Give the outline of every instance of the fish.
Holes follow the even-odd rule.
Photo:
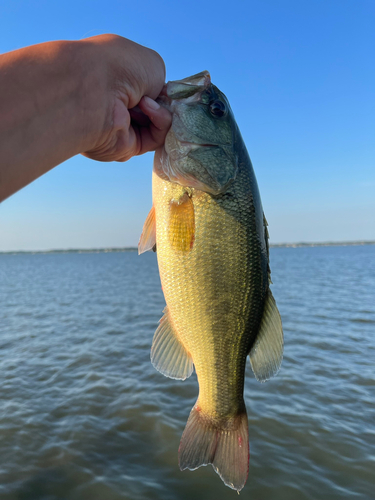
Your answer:
[[[276,374],[281,366],[284,344],[281,318],[270,288],[269,236],[253,166],[227,98],[212,82],[208,70],[187,78],[167,83],[157,102],[172,112],[172,125],[163,146],[155,151],[153,171],[153,204],[144,225],[138,248],[139,254],[149,250],[156,251],[161,282],[166,304],[164,314],[154,335],[151,351],[151,362],[158,371],[171,379],[186,380],[195,369],[199,386],[199,396],[190,414],[179,445],[179,467],[192,470],[210,463],[226,485],[239,492],[245,486],[249,469],[249,445],[247,413],[243,395],[246,363],[248,356],[256,379],[262,383]]]

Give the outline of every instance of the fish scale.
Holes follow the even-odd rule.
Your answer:
[[[153,197],[156,219],[156,237],[158,244],[158,261],[163,290],[176,331],[192,356],[199,383],[199,405],[202,410],[218,419],[224,419],[243,408],[243,385],[246,357],[249,351],[251,339],[244,337],[245,331],[257,328],[262,311],[263,300],[249,301],[249,296],[258,292],[257,282],[262,272],[260,246],[249,229],[255,225],[254,216],[243,201],[244,196],[237,196],[235,185],[223,203],[202,192],[192,195],[196,225],[195,241],[192,250],[187,253],[173,251],[169,241],[169,232],[174,229],[168,225],[170,200],[180,198],[185,191],[183,187],[164,180],[153,174]],[[238,176],[246,177],[246,171]]]

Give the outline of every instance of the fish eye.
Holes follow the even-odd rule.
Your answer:
[[[211,114],[212,114],[217,117],[222,117],[226,114],[227,110],[225,103],[219,100],[214,100],[209,103],[210,110]]]

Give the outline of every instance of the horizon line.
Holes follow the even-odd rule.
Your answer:
[[[128,252],[138,251],[138,247],[103,247],[101,248],[74,248],[60,249],[38,250],[18,250],[0,251],[0,254],[35,254],[58,253],[105,253]],[[322,242],[306,242],[284,243],[273,243],[269,244],[269,248],[293,248],[306,247],[329,246],[354,246],[375,245],[375,240],[354,240],[356,241]]]

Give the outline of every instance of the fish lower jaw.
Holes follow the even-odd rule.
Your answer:
[[[169,161],[180,161],[187,157],[189,153],[196,150],[200,148],[208,148],[217,147],[216,145],[207,143],[203,144],[177,140],[171,148],[166,142],[165,146],[165,150],[169,158]]]

